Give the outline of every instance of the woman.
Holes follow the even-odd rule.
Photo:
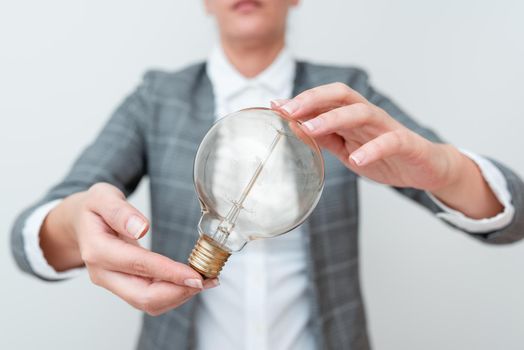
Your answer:
[[[285,46],[285,31],[288,12],[299,0],[206,0],[206,9],[217,20],[221,45],[215,49],[206,63],[199,63],[175,73],[149,72],[140,86],[119,107],[93,144],[84,151],[66,178],[43,198],[20,215],[13,229],[13,252],[22,269],[43,279],[56,280],[74,275],[79,267],[86,267],[93,283],[105,288],[145,313],[138,349],[198,348],[203,349],[368,349],[369,345],[359,285],[357,177],[362,176],[396,187],[399,192],[413,199],[453,225],[487,242],[504,243],[521,239],[524,232],[523,182],[502,165],[442,143],[434,133],[420,126],[391,102],[371,87],[364,72],[354,68],[320,66],[294,60]],[[201,139],[216,117],[246,107],[267,104],[271,99],[275,108],[303,122],[304,129],[326,149],[326,186],[321,200],[307,223],[293,232],[271,240],[253,242],[240,253],[233,255],[222,273],[220,288],[217,280],[205,280],[184,263],[193,247],[200,208],[192,186],[192,160]],[[152,209],[152,252],[140,247],[137,241],[149,231],[149,220],[125,200],[145,174],[150,177]]]

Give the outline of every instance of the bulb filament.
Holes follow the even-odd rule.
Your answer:
[[[264,167],[284,133],[283,129],[277,130],[277,134],[273,140],[265,157],[259,164],[256,169],[250,180],[244,189],[240,197],[237,201],[233,201],[233,205],[224,219],[220,223],[216,231],[213,235],[214,240],[221,245],[225,243],[230,233],[234,227],[241,209],[243,209],[243,204],[250,192],[260,175]]]

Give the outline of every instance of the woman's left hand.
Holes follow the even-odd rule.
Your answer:
[[[394,119],[384,110],[372,104],[356,91],[341,83],[333,83],[308,90],[289,100],[277,100],[272,102],[272,107],[283,112],[291,118],[302,122],[302,129],[317,141],[319,145],[336,155],[340,161],[357,174],[381,183],[399,187],[411,187],[431,192],[445,203],[469,217],[479,219],[493,216],[501,212],[503,207],[485,181],[479,169],[474,162],[451,145],[434,143],[413,132]]]
[[[455,171],[463,158],[462,154],[450,145],[433,143],[410,130],[395,120],[384,110],[372,104],[357,92],[342,83],[333,83],[308,90],[289,100],[281,100],[273,101],[273,108],[283,111],[293,119],[301,121],[304,131],[314,138],[320,146],[330,151],[340,159],[345,165],[356,173],[381,183],[401,187],[412,187],[432,191],[448,186],[456,180]]]

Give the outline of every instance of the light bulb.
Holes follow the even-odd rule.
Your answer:
[[[213,125],[203,139],[198,149],[194,163],[194,183],[200,201],[202,212],[198,227],[199,238],[189,258],[190,266],[207,278],[217,277],[230,254],[240,250],[251,240],[274,237],[290,231],[300,225],[310,215],[320,198],[324,182],[324,164],[322,155],[315,141],[303,132],[297,122],[285,117],[278,112],[267,108],[249,108],[225,116]]]

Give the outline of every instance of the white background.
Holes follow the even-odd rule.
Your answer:
[[[119,101],[137,84],[143,71],[151,67],[175,69],[206,56],[215,39],[213,23],[204,13],[201,1],[144,1],[21,0],[0,2],[0,261],[0,349],[131,349],[135,343],[139,328],[140,314],[104,290],[90,284],[86,275],[71,281],[49,285],[19,273],[9,253],[9,231],[16,214],[62,177],[76,156],[96,134]],[[486,1],[453,1],[385,0],[365,1],[305,0],[290,22],[290,45],[298,57],[320,62],[358,65],[368,70],[376,87],[388,94],[421,122],[432,126],[449,141],[460,146],[501,160],[523,175],[524,88],[524,2],[517,0]],[[362,276],[372,339],[376,349],[420,350],[465,349],[524,349],[524,243],[501,247],[486,246],[454,231],[388,189],[366,182],[362,187]],[[147,192],[143,184],[132,201],[147,213]]]

